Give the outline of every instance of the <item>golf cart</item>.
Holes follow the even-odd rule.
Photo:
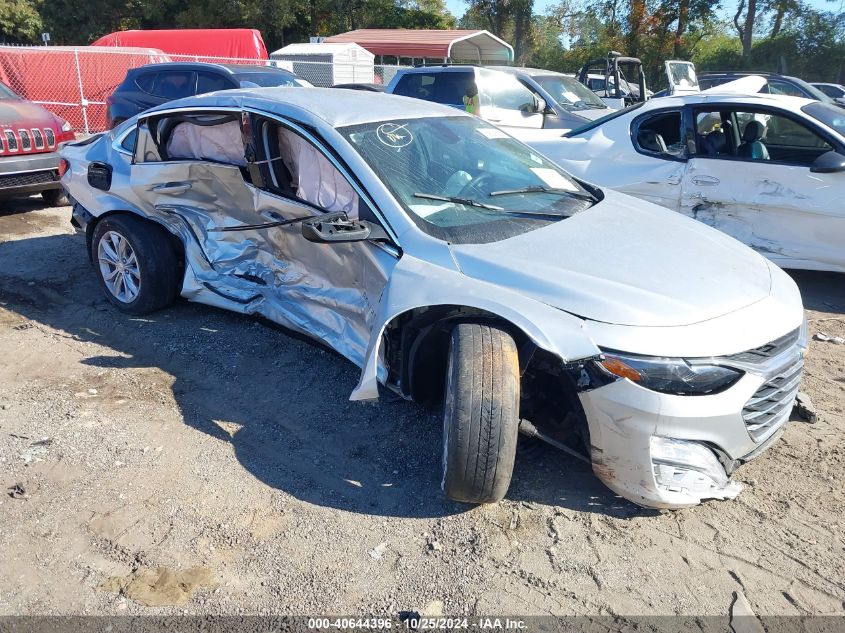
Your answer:
[[[649,95],[646,86],[641,60],[637,58],[625,57],[615,51],[610,51],[605,59],[598,59],[592,60],[583,65],[578,74],[579,81],[595,92],[610,108],[622,108],[647,99]]]

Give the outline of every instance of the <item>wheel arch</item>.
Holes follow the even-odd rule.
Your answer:
[[[394,383],[400,390],[403,396],[418,401],[426,401],[438,397],[442,391],[448,352],[449,339],[452,327],[460,322],[478,322],[497,326],[509,333],[515,341],[520,356],[520,371],[524,368],[537,346],[531,338],[520,326],[501,315],[487,309],[461,304],[443,304],[411,308],[393,317],[385,326],[384,335],[388,365],[388,381]]]
[[[404,397],[420,402],[434,403],[441,401],[447,371],[448,353],[452,328],[460,322],[473,322],[496,326],[512,336],[517,347],[522,398],[519,414],[532,422],[530,427],[548,437],[561,438],[572,432],[580,434],[586,444],[585,449],[589,455],[590,429],[578,393],[607,384],[607,378],[595,371],[593,361],[598,354],[590,354],[568,360],[550,347],[541,346],[525,328],[514,320],[488,309],[460,304],[444,304],[409,309],[397,315],[387,323],[382,339],[386,349],[385,358],[388,365],[388,380]]]
[[[185,246],[181,238],[173,232],[166,224],[139,212],[135,210],[127,209],[111,209],[97,216],[93,216],[93,220],[89,221],[85,229],[86,247],[89,259],[93,263],[93,238],[96,227],[99,223],[105,219],[117,216],[124,216],[133,217],[158,226],[166,236],[178,259],[183,270],[185,265]]]

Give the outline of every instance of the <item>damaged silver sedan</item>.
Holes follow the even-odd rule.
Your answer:
[[[64,184],[74,199],[73,222],[84,234],[105,295],[118,309],[134,315],[164,308],[178,296],[247,314],[258,314],[329,345],[362,369],[351,400],[377,399],[380,384],[409,399],[443,403],[443,490],[451,499],[479,503],[501,500],[510,484],[518,432],[530,433],[591,462],[594,472],[612,490],[645,507],[676,508],[735,496],[740,487],[729,480],[733,469],[759,454],[779,436],[789,416],[801,376],[806,338],[800,294],[791,279],[762,256],[722,233],[658,206],[576,180],[534,151],[484,121],[436,104],[386,95],[281,88],[231,91],[181,100],[147,112],[104,135],[63,148]]]

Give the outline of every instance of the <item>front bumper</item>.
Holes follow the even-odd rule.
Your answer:
[[[25,195],[53,189],[60,189],[61,185],[58,174],[59,156],[56,151],[36,154],[12,155],[0,158],[0,196]]]
[[[750,370],[733,386],[721,393],[703,396],[676,396],[651,391],[625,379],[579,394],[589,425],[593,469],[598,478],[613,491],[641,506],[671,509],[693,506],[706,499],[727,499],[735,497],[741,490],[741,485],[730,481],[729,477],[735,468],[760,454],[780,436],[788,419],[801,375],[804,347],[799,343],[754,372]],[[667,457],[666,445],[682,448]],[[683,455],[698,455],[695,459]]]

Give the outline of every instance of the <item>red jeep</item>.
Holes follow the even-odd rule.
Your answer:
[[[24,100],[0,81],[0,197],[40,193],[48,204],[55,205],[63,201],[64,194],[60,183],[58,148],[60,142],[74,140],[75,136],[68,123],[35,103]]]

